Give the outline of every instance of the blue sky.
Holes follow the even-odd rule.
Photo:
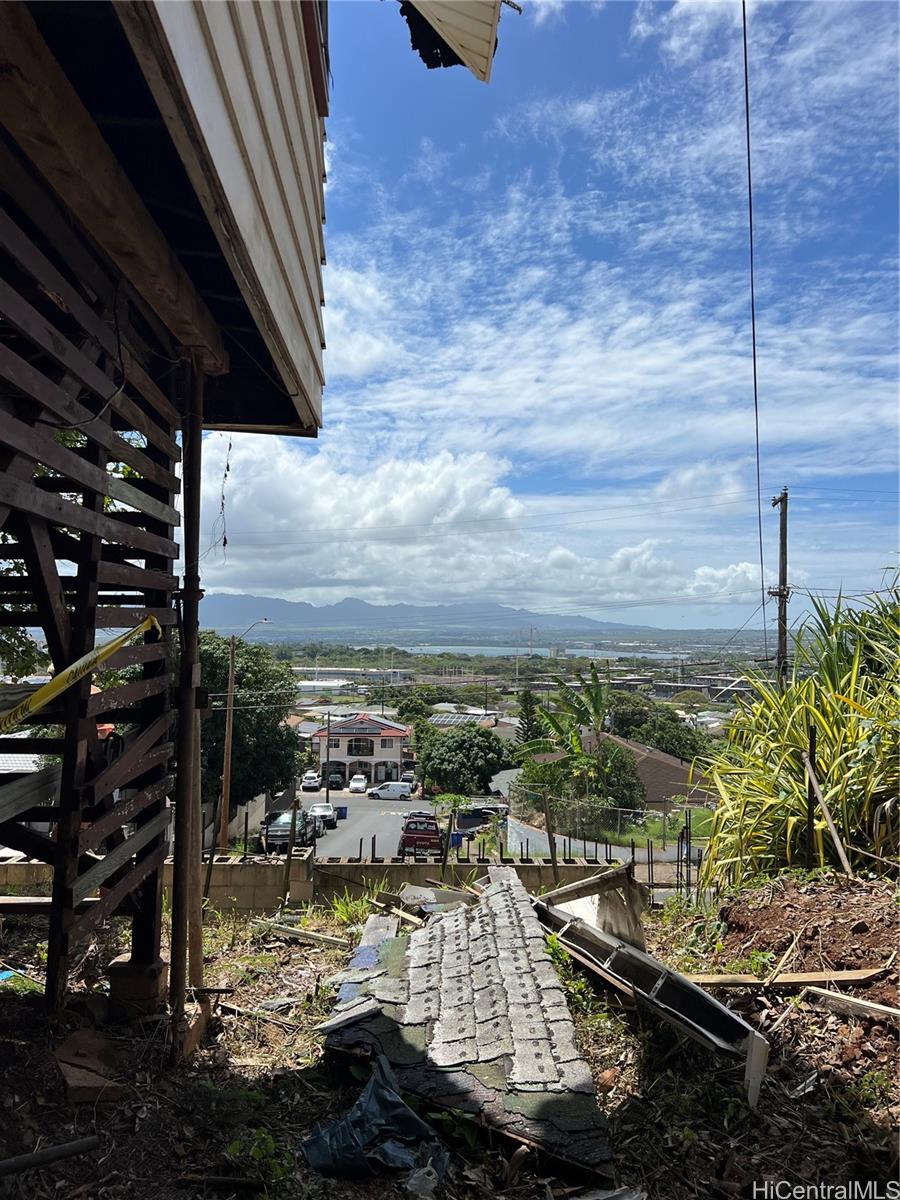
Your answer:
[[[353,594],[375,602],[487,599],[549,611],[667,626],[735,626],[752,616],[759,594],[748,279],[740,4],[523,1],[523,16],[504,6],[492,81],[487,87],[462,68],[429,72],[413,52],[395,2],[333,0],[330,14],[333,87],[328,136],[325,425],[316,443],[237,437],[232,454],[228,556],[206,559],[206,586],[329,603]],[[770,584],[777,564],[777,517],[768,502],[784,483],[790,487],[790,580],[799,589],[858,592],[880,586],[897,553],[897,9],[893,3],[750,4],[750,57],[758,277],[760,416],[766,566]],[[227,439],[207,439],[207,527],[211,524]]]

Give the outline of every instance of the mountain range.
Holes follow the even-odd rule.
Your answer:
[[[201,625],[224,634],[238,633],[264,616],[268,623],[254,631],[256,638],[295,637],[301,635],[319,640],[338,640],[351,634],[384,639],[387,635],[407,641],[461,640],[470,635],[498,639],[517,635],[525,640],[529,625],[538,633],[556,635],[601,634],[651,628],[595,620],[584,616],[539,613],[494,603],[470,602],[436,605],[389,604],[375,605],[356,598],[348,598],[331,605],[316,606],[309,603],[241,594],[207,594],[201,605]]]

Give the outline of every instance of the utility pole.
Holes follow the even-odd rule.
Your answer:
[[[231,764],[233,733],[233,713],[235,673],[236,639],[232,634],[229,646],[229,666],[222,784],[222,802],[220,808],[220,824],[217,841],[220,849],[224,852],[228,847],[228,829],[230,809]]]
[[[228,830],[230,811],[230,797],[233,727],[233,713],[235,680],[236,638],[233,634],[230,639],[229,652],[229,665],[222,783],[222,798],[218,836],[218,845],[221,850],[228,851]],[[268,622],[268,618],[261,618],[249,626],[241,635],[241,639],[257,625]]]
[[[772,507],[780,508],[779,543],[779,579],[777,588],[769,589],[769,595],[778,600],[778,632],[776,666],[780,690],[784,690],[786,680],[788,659],[788,605],[790,590],[788,586],[787,553],[788,490],[785,485],[780,495],[772,498]]]
[[[326,786],[326,803],[330,803],[330,726],[331,714],[330,709],[327,713],[326,726],[327,733],[326,736],[326,760],[325,764]]]

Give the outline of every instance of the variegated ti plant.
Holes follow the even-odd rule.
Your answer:
[[[840,600],[832,607],[819,600],[796,638],[792,674],[783,690],[756,677],[754,698],[741,703],[722,747],[695,765],[718,790],[719,802],[714,815],[700,882],[739,885],[752,877],[790,866],[805,867],[807,860],[807,780],[802,755],[808,750],[810,725],[817,727],[816,775],[853,867],[878,869],[878,859],[894,860],[900,847],[898,797],[900,786],[900,674],[898,652],[900,629],[900,594],[894,586],[886,595],[874,596],[865,607],[853,608]],[[815,804],[811,860],[813,867],[839,864],[821,807]]]

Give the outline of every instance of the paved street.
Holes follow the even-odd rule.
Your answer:
[[[549,841],[545,832],[523,824],[513,818],[509,818],[507,828],[507,844],[511,853],[519,854],[527,852],[532,855],[549,856]],[[575,856],[593,857],[597,846],[601,854],[604,849],[604,842],[596,843],[592,840],[570,839],[556,834],[557,853],[561,856],[570,853]],[[654,852],[654,862],[676,862],[678,855],[676,843],[672,843],[664,850],[658,847]],[[645,842],[635,841],[634,856],[636,862],[647,862],[648,855]],[[630,846],[610,846],[610,854],[615,857],[632,857]],[[692,849],[692,857],[695,862],[700,862],[701,848],[695,845]]]
[[[409,802],[371,799],[366,795],[332,790],[329,797],[334,806],[345,805],[348,809],[347,819],[338,822],[337,828],[327,831],[325,837],[319,840],[316,850],[318,857],[357,857],[360,852],[360,838],[363,843],[363,857],[372,857],[372,836],[376,836],[376,854],[381,857],[392,856],[396,853],[405,814],[411,809],[426,807],[415,794]],[[317,801],[325,802],[325,789],[318,793],[302,793],[302,802],[306,808]]]

